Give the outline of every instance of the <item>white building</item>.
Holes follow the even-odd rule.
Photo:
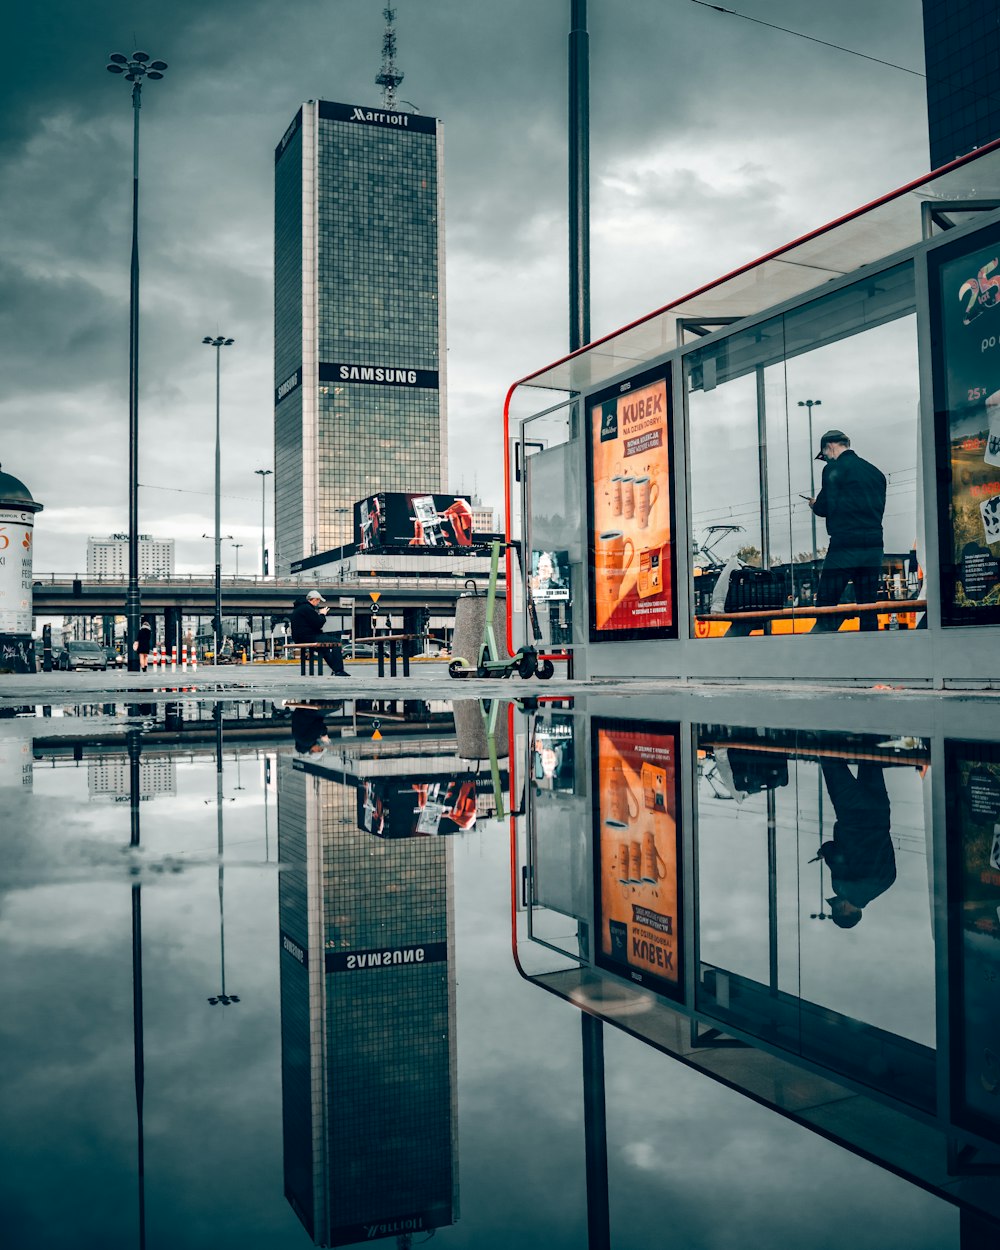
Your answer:
[[[87,547],[87,576],[124,577],[128,575],[128,555],[129,543],[127,534],[115,534],[104,538],[89,537]],[[174,551],[175,543],[174,539],[158,540],[147,534],[139,534],[139,576],[170,577],[174,572]]]

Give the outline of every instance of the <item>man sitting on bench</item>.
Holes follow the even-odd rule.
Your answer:
[[[318,606],[327,603],[319,591],[314,589],[309,591],[306,596],[296,601],[290,618],[292,638],[294,643],[323,644],[315,653],[321,658],[321,669],[323,658],[329,664],[333,675],[348,676],[344,666],[342,650],[338,643],[323,632],[327,608]]]

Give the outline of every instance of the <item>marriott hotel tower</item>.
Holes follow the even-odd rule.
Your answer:
[[[292,562],[352,541],[352,503],[380,491],[437,492],[446,489],[445,304],[443,241],[443,133],[441,121],[418,114],[311,100],[300,107],[275,151],[275,467],[276,573],[287,573]]]

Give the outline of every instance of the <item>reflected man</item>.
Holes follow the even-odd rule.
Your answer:
[[[849,582],[853,583],[856,603],[872,602],[877,599],[883,552],[883,519],[886,497],[886,478],[877,467],[861,458],[851,449],[849,436],[838,430],[831,430],[823,434],[817,459],[825,461],[820,492],[809,504],[814,513],[825,518],[829,544],[815,601],[817,606],[831,606],[839,603]],[[838,629],[841,617],[821,615],[814,626],[814,632],[828,632]],[[859,630],[872,632],[878,628],[877,613],[860,613]]]
[[[844,760],[822,760],[821,765],[823,777],[836,814],[832,840],[822,843],[817,858],[822,858],[829,868],[834,896],[828,899],[834,923],[840,928],[852,928],[861,921],[863,908],[890,887],[896,879],[895,855],[890,833],[890,806],[881,763],[860,762],[856,778]]]

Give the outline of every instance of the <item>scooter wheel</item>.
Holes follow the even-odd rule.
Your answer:
[[[449,676],[453,678],[464,678],[468,676],[471,670],[462,659],[456,658],[449,663],[448,670]]]
[[[490,670],[484,665],[479,665],[476,670],[476,677],[482,679],[488,679],[491,675]]]
[[[545,659],[539,664],[536,676],[541,680],[548,680],[553,676],[555,671],[554,666],[551,660]]]
[[[523,679],[528,679],[532,677],[536,671],[537,667],[537,660],[534,654],[522,655],[518,661],[517,668],[519,676]]]

